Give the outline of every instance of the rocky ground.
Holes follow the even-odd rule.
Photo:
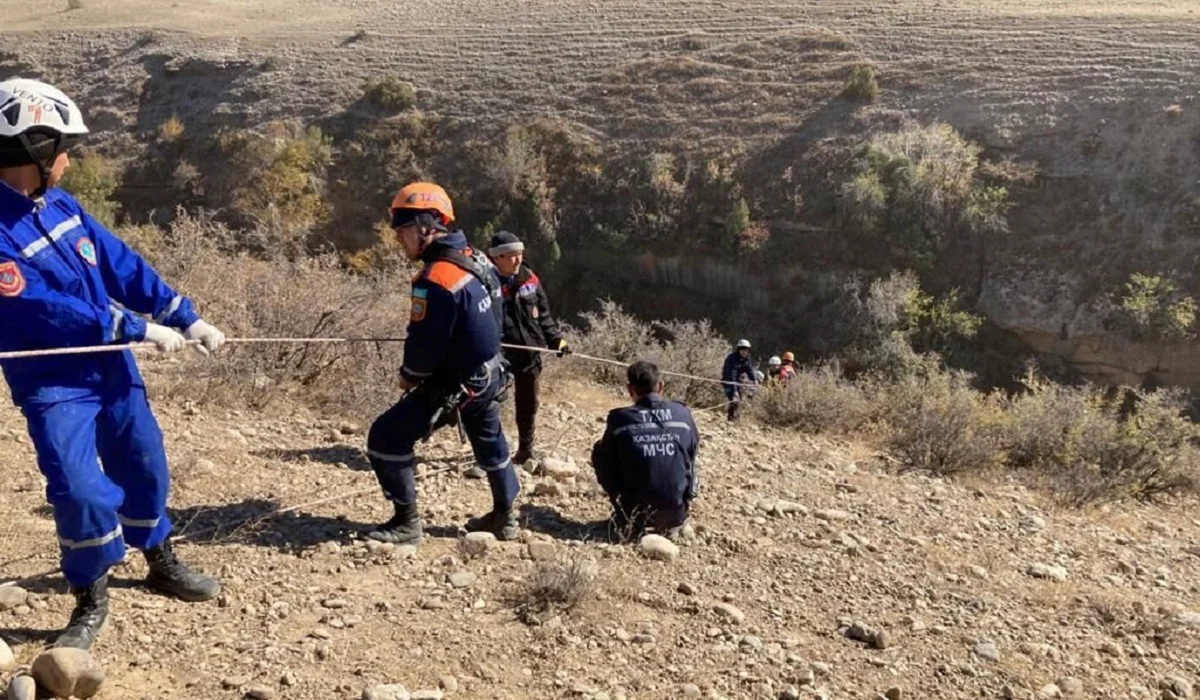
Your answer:
[[[892,460],[860,446],[741,425],[730,429],[714,411],[701,415],[703,484],[694,534],[673,553],[606,544],[592,524],[606,514],[585,460],[606,409],[620,404],[620,395],[594,385],[556,383],[547,388],[542,415],[544,446],[577,463],[546,477],[523,472],[523,540],[510,543],[464,542],[457,526],[490,505],[485,484],[462,474],[471,464],[453,433],[440,435],[424,449],[422,498],[429,536],[419,549],[368,544],[354,533],[386,512],[361,451],[362,427],[294,409],[263,415],[175,404],[158,406],[175,470],[173,504],[185,558],[224,580],[224,593],[215,604],[185,605],[151,594],[136,584],[146,567],[135,554],[116,573],[113,614],[95,653],[109,675],[103,698],[678,698],[1164,698],[1190,698],[1200,677],[1199,525],[1194,508],[1118,507],[1085,513],[1050,510],[1037,495],[1001,479],[971,485],[898,472]],[[3,449],[3,578],[29,577],[20,588],[0,588],[0,633],[27,664],[68,617],[72,602],[54,569],[53,526],[18,412],[6,408],[0,414]],[[528,580],[560,560],[576,562],[595,584],[574,610],[538,612],[521,605]]]

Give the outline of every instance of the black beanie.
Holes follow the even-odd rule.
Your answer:
[[[525,246],[515,234],[507,231],[499,231],[491,238],[488,254],[492,256],[524,251]]]

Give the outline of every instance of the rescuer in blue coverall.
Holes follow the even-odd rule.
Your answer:
[[[414,476],[415,444],[443,425],[458,420],[467,435],[479,466],[486,472],[493,499],[492,511],[465,524],[469,531],[492,531],[499,539],[512,540],[520,534],[513,506],[520,488],[500,421],[500,402],[506,392],[508,377],[501,352],[502,302],[499,277],[486,257],[470,248],[463,232],[448,230],[455,217],[450,199],[441,187],[431,183],[412,183],[398,192],[391,207],[392,226],[408,258],[425,262],[412,284],[411,312],[400,373],[400,388],[407,392],[398,403],[377,418],[367,434],[367,453],[385,495],[395,506],[394,518],[366,533],[370,538],[382,541],[416,543],[423,537]]]
[[[0,82],[0,351],[19,351],[151,341],[162,351],[177,351],[191,338],[204,353],[217,350],[226,340],[219,330],[199,319],[191,301],[172,290],[142,258],[88,214],[69,194],[55,187],[69,166],[67,150],[88,132],[77,105],[56,88],[38,81],[15,79]],[[68,626],[54,644],[89,649],[108,616],[108,569],[123,560],[127,544],[144,551],[149,567],[148,586],[186,601],[205,601],[218,595],[218,582],[188,569],[173,553],[168,538],[173,528],[166,512],[169,476],[162,435],[149,405],[143,381],[129,350],[100,353],[13,359],[0,362],[13,399],[24,415],[54,513],[64,575],[77,601]]]

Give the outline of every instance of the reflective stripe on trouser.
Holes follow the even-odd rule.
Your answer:
[[[53,507],[65,578],[73,586],[86,586],[103,576],[113,564],[123,560],[126,543],[143,550],[160,544],[172,530],[165,511],[170,478],[161,433],[141,386],[130,386],[100,391],[65,389],[42,393],[41,399],[24,402],[22,407],[37,455],[39,468],[47,481],[47,499]]]
[[[415,463],[414,446],[427,432],[430,420],[436,410],[426,392],[419,389],[408,394],[376,419],[367,436],[368,456],[386,498],[402,505],[416,503],[417,497],[413,467]],[[495,507],[501,509],[510,508],[519,492],[519,484],[509,456],[509,448],[500,423],[500,409],[494,399],[501,382],[497,379],[461,409],[462,426],[467,435],[477,462],[487,473]]]

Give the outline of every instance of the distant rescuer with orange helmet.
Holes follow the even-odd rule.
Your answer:
[[[409,260],[425,262],[412,284],[411,312],[400,375],[400,387],[406,392],[399,402],[376,419],[367,436],[367,454],[385,495],[395,505],[395,517],[366,534],[370,538],[387,542],[415,544],[424,536],[416,499],[414,445],[456,416],[470,441],[476,460],[486,473],[493,498],[492,511],[465,524],[468,531],[490,531],[502,540],[515,539],[519,526],[512,507],[520,489],[500,420],[499,402],[508,381],[501,351],[502,303],[499,278],[484,254],[471,249],[463,232],[447,228],[454,222],[453,204],[444,190],[436,184],[419,182],[407,185],[393,198],[390,223]]]
[[[797,375],[797,371],[795,364],[795,357],[793,352],[789,351],[783,353],[781,361],[782,364],[779,373],[779,379],[782,383],[786,383]]]

